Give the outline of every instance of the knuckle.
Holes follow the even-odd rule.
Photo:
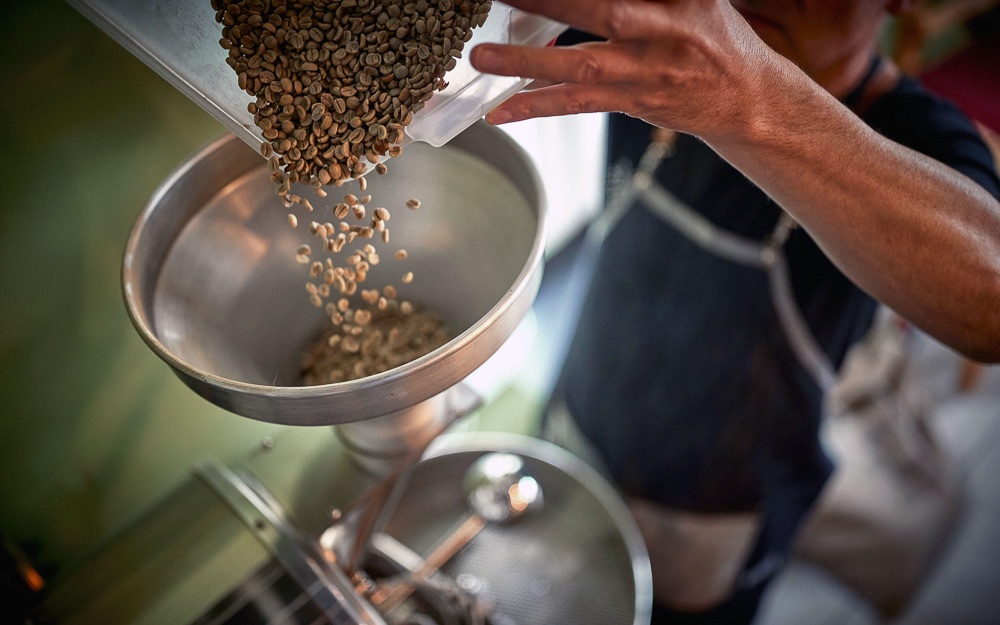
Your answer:
[[[599,82],[604,74],[603,67],[598,57],[590,53],[583,53],[576,67],[576,75],[575,82],[583,84],[589,84]]]
[[[627,38],[629,30],[635,17],[630,2],[610,2],[606,4],[607,8],[607,12],[604,25],[608,33],[610,39],[623,39]]]
[[[593,108],[589,102],[578,98],[570,98],[565,104],[565,108],[568,114],[574,115],[592,112]]]
[[[544,116],[543,107],[533,99],[526,99],[524,102],[520,103],[517,109],[516,119],[532,119]]]

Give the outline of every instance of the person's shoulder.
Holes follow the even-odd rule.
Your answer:
[[[996,196],[1000,198],[1000,184],[991,152],[973,121],[955,104],[930,90],[913,77],[903,76],[896,87],[874,103],[864,116],[865,121],[877,131],[890,139],[936,159],[971,177]]]
[[[865,120],[877,130],[898,140],[912,135],[914,139],[933,135],[939,138],[951,134],[962,135],[967,133],[978,134],[972,121],[953,103],[929,90],[913,77],[903,76],[897,85],[873,104],[864,116]]]
[[[864,118],[876,123],[891,124],[901,128],[912,127],[917,130],[921,124],[923,130],[943,128],[956,127],[971,127],[972,125],[967,115],[957,106],[950,101],[926,88],[922,83],[912,77],[903,75],[895,87],[875,102]]]

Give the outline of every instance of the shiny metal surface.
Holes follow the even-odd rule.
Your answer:
[[[390,614],[414,592],[418,584],[424,583],[480,533],[487,523],[509,524],[529,513],[537,514],[543,503],[542,490],[536,479],[525,472],[523,459],[515,454],[504,452],[492,452],[482,456],[467,469],[463,481],[463,488],[471,513],[441,541],[425,559],[405,574],[392,579],[382,587],[373,601],[382,613]]]
[[[337,429],[337,433],[349,454],[361,468],[382,478],[360,501],[324,533],[336,547],[335,557],[348,571],[358,569],[372,539],[387,523],[415,465],[435,438],[444,432],[453,422],[481,405],[481,397],[464,384],[460,383],[433,398],[425,401],[410,409],[360,422],[341,424]],[[394,433],[393,428],[407,431],[407,436],[401,437]],[[438,397],[446,400],[443,406],[438,403]]]
[[[336,625],[385,625],[384,621],[368,602],[361,599],[354,590],[353,585],[342,571],[325,560],[315,543],[296,528],[284,509],[263,486],[247,473],[240,475],[219,464],[212,463],[201,466],[196,473],[227,505],[297,584],[329,623]]]
[[[410,253],[405,265],[385,261],[368,272],[368,285],[396,283],[402,295],[439,310],[457,336],[438,350],[396,369],[355,381],[311,387],[296,386],[299,363],[305,346],[319,334],[327,317],[307,303],[303,287],[308,275],[294,260],[295,248],[308,238],[302,227],[292,231],[276,198],[264,159],[233,136],[223,137],[184,164],[158,189],[137,220],[127,244],[121,280],[129,316],[144,341],[195,391],[216,405],[250,418],[286,424],[327,425],[371,419],[409,409],[446,391],[482,364],[513,331],[530,306],[540,282],[544,234],[544,193],[529,157],[503,132],[480,121],[440,149],[416,142],[389,163],[389,174],[372,177],[368,192],[392,213],[392,249],[405,248]],[[402,208],[409,197],[420,198],[424,206],[416,212]],[[411,285],[399,284],[398,275],[411,269],[417,277]],[[316,206],[330,206],[330,201],[316,199]],[[341,190],[358,192],[354,183]]]
[[[577,625],[585,622],[606,625],[648,625],[652,606],[652,583],[648,554],[639,532],[620,497],[596,471],[566,451],[543,441],[518,435],[495,433],[448,434],[436,440],[423,461],[417,466],[385,532],[394,540],[374,539],[373,550],[386,556],[403,550],[391,548],[397,541],[422,558],[428,558],[445,534],[468,516],[468,506],[462,485],[464,473],[482,456],[499,451],[523,457],[525,472],[536,479],[545,489],[545,505],[511,524],[487,524],[466,547],[440,568],[442,574],[477,591],[483,599],[497,608],[490,622],[526,625]],[[420,566],[412,556],[400,561],[400,568]]]
[[[466,494],[470,509],[476,514],[489,522],[504,523],[512,522],[532,509],[536,510],[541,508],[543,501],[542,490],[536,479],[526,473],[523,459],[513,453],[495,452],[481,457],[466,471],[463,482],[463,490]]]

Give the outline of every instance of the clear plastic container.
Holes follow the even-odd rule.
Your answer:
[[[218,43],[221,31],[208,0],[69,0],[69,3],[255,149],[264,141],[247,107],[252,98],[239,88],[233,70],[225,63],[226,53]],[[477,43],[492,42],[544,46],[566,29],[564,25],[494,2],[484,27],[475,29],[456,68],[446,75],[447,89],[434,94],[405,131],[408,139],[440,146],[468,127],[495,106],[521,89],[526,83],[524,79],[484,75],[474,70],[468,62],[468,53]]]
[[[468,60],[468,52],[479,43],[508,43],[532,46],[545,46],[566,30],[566,26],[543,17],[521,11],[500,2],[494,2],[485,25],[473,31],[473,36],[464,49],[465,53],[455,68],[446,75],[447,88],[433,95],[422,110],[415,117],[405,132],[411,140],[425,142],[437,147],[443,145],[499,104],[526,86],[527,79],[483,74],[473,69]]]

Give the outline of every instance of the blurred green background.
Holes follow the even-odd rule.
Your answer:
[[[0,206],[0,503],[0,533],[45,568],[53,569],[75,559],[110,532],[160,498],[204,456],[228,462],[259,450],[263,436],[279,437],[287,428],[251,421],[213,407],[188,390],[143,343],[129,322],[120,292],[120,264],[129,229],[149,197],[170,172],[196,150],[226,132],[222,126],[65,3],[4,0],[0,9],[0,58],[6,59],[5,94],[0,100],[0,122],[5,145]],[[329,427],[320,436],[334,438]]]

